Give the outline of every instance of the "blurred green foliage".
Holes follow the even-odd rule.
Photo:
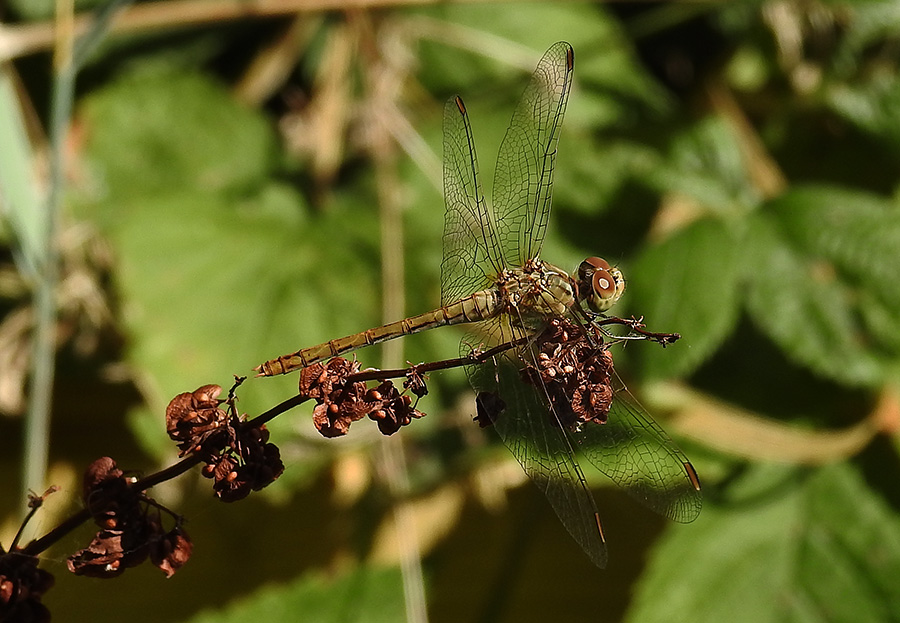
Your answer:
[[[401,578],[399,570],[372,568],[351,572],[337,579],[313,576],[299,578],[289,585],[263,589],[252,597],[234,605],[225,613],[216,611],[190,618],[190,623],[218,623],[241,622],[253,619],[261,619],[269,621],[283,621],[296,620],[299,612],[305,620],[325,622],[358,621],[362,623],[394,622],[404,619]]]
[[[68,193],[70,221],[91,223],[112,245],[116,258],[110,292],[124,349],[91,356],[126,361],[143,400],[127,416],[141,449],[161,463],[173,460],[161,413],[171,396],[213,381],[223,385],[266,359],[392,320],[381,315],[382,279],[382,257],[400,253],[405,272],[405,307],[410,314],[433,308],[439,300],[442,201],[428,157],[372,148],[371,135],[384,114],[401,115],[392,127],[406,149],[420,141],[439,160],[442,103],[457,91],[467,102],[488,194],[496,151],[529,72],[548,45],[563,38],[575,46],[575,85],[559,145],[552,219],[542,257],[566,268],[595,253],[620,264],[630,283],[617,314],[642,316],[651,330],[681,332],[683,340],[665,349],[638,343],[616,353],[617,368],[633,390],[659,380],[682,383],[740,407],[814,432],[851,430],[897,385],[900,357],[900,70],[900,14],[894,2],[770,2],[714,4],[452,4],[325,16],[312,24],[303,45],[287,52],[293,69],[257,106],[241,102],[236,85],[285,25],[276,19],[115,38],[81,75],[77,97],[77,166]],[[435,375],[421,407],[430,415],[400,432],[408,446],[413,491],[423,499],[448,489],[466,496],[460,516],[447,512],[451,545],[491,535],[494,545],[440,546],[426,556],[426,592],[434,601],[433,620],[547,620],[545,608],[570,619],[653,621],[893,620],[900,611],[900,544],[897,423],[860,453],[824,455],[818,465],[775,465],[704,441],[704,431],[692,431],[686,449],[704,482],[705,509],[694,525],[665,526],[605,488],[598,496],[609,539],[610,570],[594,571],[557,523],[553,537],[521,528],[548,510],[524,503],[517,514],[477,515],[476,482],[490,475],[505,451],[460,415],[474,412],[461,371]],[[278,531],[241,534],[240,546],[296,561],[295,573],[277,563],[271,577],[242,578],[236,593],[208,587],[184,605],[184,618],[204,607],[222,610],[194,619],[397,620],[402,604],[398,575],[362,565],[330,582],[317,578],[349,552],[365,557],[388,508],[387,486],[374,477],[343,507],[328,496],[345,474],[347,457],[376,455],[361,421],[346,441],[318,441],[303,409],[273,421],[273,438],[285,455],[289,470],[269,499],[274,505],[321,488],[319,505],[353,528],[327,534],[331,555],[304,556],[303,545],[280,552]],[[379,167],[392,167],[402,215],[404,248],[381,248]],[[414,362],[455,357],[461,333],[450,327],[405,339],[404,358]],[[241,409],[255,415],[293,394],[296,378],[249,381],[241,390]],[[209,500],[192,530],[196,553],[241,568],[228,537],[216,544],[203,534],[214,513],[240,513]],[[395,102],[372,100],[377,68],[392,78]],[[165,599],[166,586],[132,596],[153,617],[153,599]],[[350,61],[343,71],[330,54],[346,39]],[[251,521],[257,530],[277,508],[257,509]],[[12,3],[22,19],[38,19],[28,2]],[[477,558],[507,542],[496,565]],[[340,156],[330,171],[319,158],[334,147]],[[380,365],[379,353],[362,351],[363,365]],[[322,86],[338,70],[339,96]],[[39,102],[41,83],[32,73],[26,80]],[[314,541],[319,530],[310,526],[296,538]],[[352,587],[382,591],[383,602]],[[84,580],[66,577],[59,592]],[[434,520],[419,529],[442,534]],[[118,417],[127,405],[107,406]]]
[[[644,622],[705,620],[764,621],[892,621],[900,605],[893,581],[900,569],[900,530],[897,514],[877,495],[872,494],[858,470],[844,463],[810,471],[780,466],[755,467],[731,483],[727,503],[704,509],[711,516],[702,542],[684,533],[672,531],[658,545],[658,562],[641,580],[638,598],[627,620]]]

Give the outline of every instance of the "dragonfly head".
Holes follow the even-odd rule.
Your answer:
[[[612,307],[622,295],[625,289],[625,281],[624,277],[617,267],[611,267],[607,261],[598,257],[589,257],[582,262],[578,269],[578,293],[579,299],[585,301],[590,309],[597,313],[603,313]]]

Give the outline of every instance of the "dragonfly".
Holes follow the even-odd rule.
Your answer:
[[[491,205],[486,202],[481,182],[472,129],[464,102],[458,95],[445,103],[443,123],[443,178],[445,206],[440,308],[266,361],[256,369],[264,376],[285,374],[366,346],[442,326],[467,323],[472,328],[462,341],[460,355],[470,357],[491,345],[508,345],[506,349],[467,367],[468,375],[477,395],[478,423],[494,428],[531,480],[544,492],[559,519],[593,562],[602,569],[607,563],[607,545],[599,513],[577,458],[581,455],[643,505],[673,520],[687,523],[697,518],[701,507],[700,480],[688,459],[624,386],[614,373],[605,324],[607,312],[625,291],[623,272],[599,257],[587,257],[572,274],[539,258],[550,215],[552,185],[560,131],[572,84],[575,52],[567,42],[557,42],[542,57],[514,111],[498,154]]]

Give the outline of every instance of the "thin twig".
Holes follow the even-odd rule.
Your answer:
[[[595,319],[591,325],[601,330],[605,335],[613,340],[625,340],[634,339],[655,341],[664,347],[669,344],[673,343],[681,338],[680,334],[676,333],[655,332],[647,331],[641,319],[629,318],[631,319],[625,319],[613,316],[609,316]],[[607,333],[602,327],[613,324],[626,326],[633,335],[620,336]]]
[[[51,486],[41,495],[29,494],[29,512],[25,518],[21,523],[19,528],[10,545],[9,550],[13,551],[18,548],[18,544],[28,524],[37,512],[43,505],[46,498],[59,490],[59,486]],[[0,553],[4,553],[3,548],[0,546]]]
[[[527,338],[521,338],[483,351],[475,350],[467,356],[410,366],[406,368],[386,370],[369,370],[346,376],[347,384],[367,381],[421,375],[432,371],[482,363],[501,353],[526,343]],[[22,552],[29,555],[37,555],[90,519],[92,515],[88,509],[82,509],[68,518],[44,536],[33,541],[23,548]],[[133,482],[130,487],[136,491],[144,491],[163,482],[176,478],[202,462],[205,455],[202,451],[193,454],[168,467]],[[307,396],[298,394],[252,419],[241,424],[242,429],[257,428],[281,414],[307,401]],[[236,385],[243,381],[242,377],[236,377]],[[98,502],[98,506],[102,507],[102,502]]]
[[[91,512],[86,508],[84,508],[69,517],[49,532],[43,536],[30,542],[21,550],[24,555],[35,556],[43,552],[55,543],[76,529],[84,523],[91,519]]]
[[[461,357],[413,365],[406,368],[383,370],[379,369],[367,370],[351,375],[347,377],[348,382],[359,382],[404,377],[414,374],[420,375],[434,371],[483,363],[489,359],[501,353],[522,345],[527,342],[527,338],[520,339],[502,344],[485,351],[475,350],[469,355]]]

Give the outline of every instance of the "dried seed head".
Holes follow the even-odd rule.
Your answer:
[[[222,501],[234,501],[247,496],[251,491],[263,488],[280,476],[284,469],[277,447],[268,442],[269,433],[264,425],[249,427],[236,412],[232,390],[227,401],[217,400],[222,388],[215,385],[206,385],[190,393],[179,394],[171,401],[167,410],[167,426],[171,437],[180,443],[181,455],[191,452],[200,454],[206,464],[202,471],[203,476],[214,480],[213,491]],[[309,369],[301,377],[301,387],[305,382],[310,392],[323,391],[316,383],[317,376],[323,376],[329,383],[335,370],[321,367],[312,375]],[[228,411],[219,407],[227,404]]]
[[[219,407],[224,401],[216,399],[223,389],[217,385],[205,385],[190,393],[181,393],[171,400],[166,411],[166,419],[167,431],[171,439],[177,442],[183,456],[203,444],[222,427],[226,424],[228,417],[227,413]]]
[[[332,437],[346,435],[352,423],[366,416],[378,423],[379,428],[383,434],[392,434],[410,418],[416,418],[425,415],[411,407],[412,401],[407,395],[401,395],[390,380],[384,380],[377,387],[369,388],[362,382],[350,382],[348,376],[359,372],[359,364],[336,356],[326,364],[314,364],[301,373],[301,393],[316,400],[317,404],[313,411],[314,424],[323,436]],[[407,377],[403,385],[418,396],[427,393],[423,379],[413,371]]]
[[[404,382],[404,388],[408,390],[418,398],[424,397],[428,392],[424,377],[415,370],[413,367],[407,374],[407,376]]]
[[[587,339],[579,326],[567,321],[556,319],[549,323],[546,329],[536,338],[535,347],[538,351],[537,365],[526,365],[521,374],[522,380],[536,387],[546,394],[554,415],[553,422],[572,430],[576,429],[589,420],[603,424],[611,406],[614,394],[610,384],[612,365],[612,356],[602,343],[598,345]]]
[[[166,534],[164,538],[158,539],[155,547],[150,550],[150,560],[165,573],[166,577],[170,577],[187,562],[192,553],[192,543],[186,532],[180,526]]]
[[[54,577],[48,572],[38,567],[38,557],[25,554],[16,547],[0,556],[0,621],[24,621],[38,623],[48,623],[50,619],[50,612],[41,602],[42,595],[54,585]]]

